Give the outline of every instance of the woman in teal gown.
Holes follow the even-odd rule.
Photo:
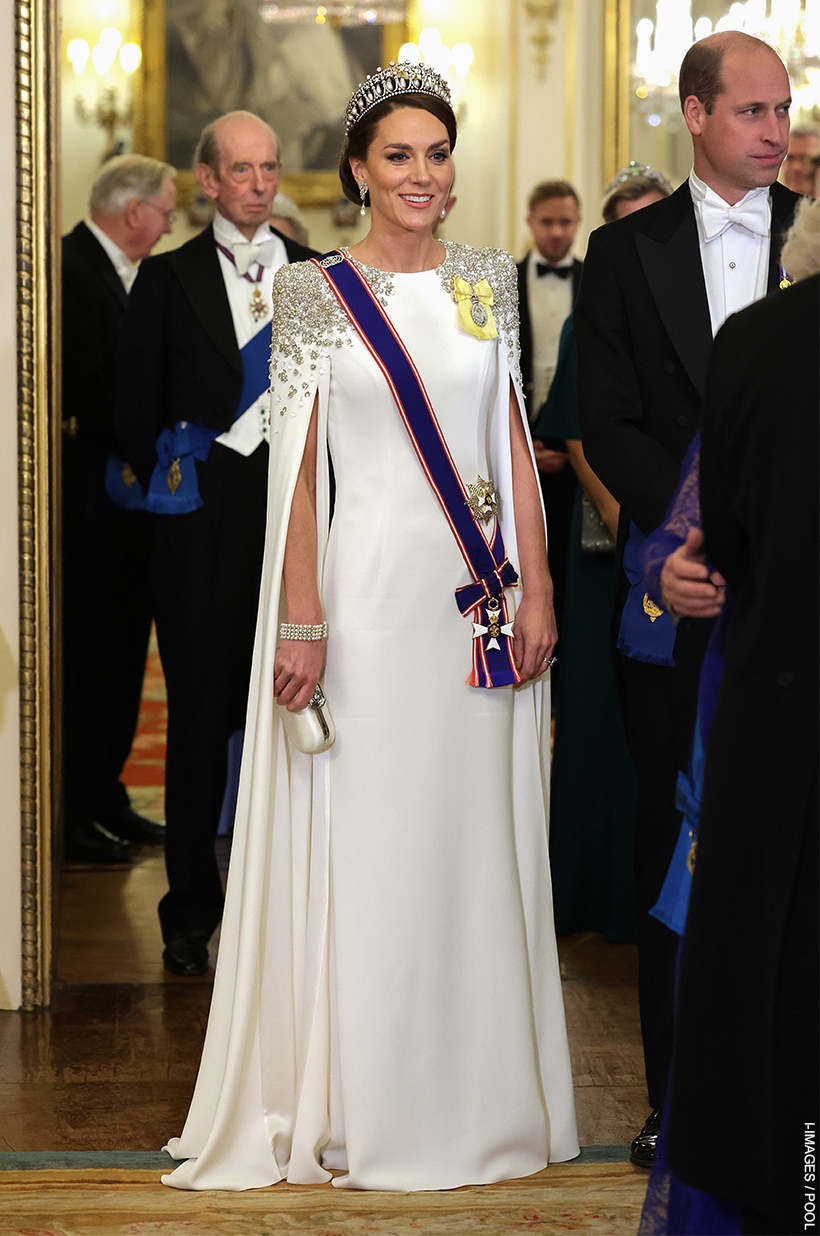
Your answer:
[[[580,482],[575,502],[570,538],[564,613],[558,616],[561,666],[556,695],[550,819],[550,847],[556,932],[595,931],[614,942],[631,942],[636,937],[632,853],[638,779],[625,737],[612,664],[610,620],[612,611],[614,552],[588,552],[581,549],[582,503],[585,491],[611,529],[617,525],[618,506],[584,460],[577,406],[576,353],[571,317],[563,327],[556,371],[547,400],[534,427],[533,438],[563,437]],[[634,161],[619,172],[606,191],[602,217],[608,223],[668,195],[672,189],[665,177]]]

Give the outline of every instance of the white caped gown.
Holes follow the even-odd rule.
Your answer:
[[[401,1191],[445,1189],[527,1175],[578,1154],[571,1075],[554,932],[547,845],[549,690],[545,682],[490,690],[468,687],[473,626],[457,609],[453,590],[470,579],[451,532],[417,460],[387,384],[314,264],[283,266],[275,281],[271,470],[266,556],[233,849],[211,1014],[195,1093],[183,1133],[166,1147],[183,1164],[162,1180],[178,1188],[241,1190],[278,1182],[318,1183],[335,1174],[336,1187]],[[517,564],[509,444],[509,379],[518,392],[516,270],[509,254],[448,243],[446,263],[432,272],[389,275],[361,266],[416,364],[463,480],[492,477],[501,495],[501,523],[508,556]],[[316,392],[321,445],[327,437],[336,478],[336,505],[328,538],[326,450],[318,449],[319,582],[330,631],[324,685],[337,729],[336,745],[316,758],[289,749],[271,692],[278,623],[285,615],[281,578],[287,516]],[[491,284],[500,338],[481,341],[458,327],[452,275]]]

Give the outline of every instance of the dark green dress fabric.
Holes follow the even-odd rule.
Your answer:
[[[609,941],[627,942],[635,939],[635,920],[632,848],[638,779],[625,739],[611,659],[610,618],[613,588],[613,554],[588,554],[581,550],[581,487],[575,499],[570,540],[564,614],[558,615],[560,671],[555,703],[555,733],[551,783],[550,844],[556,931],[561,934],[585,930],[599,932]],[[576,352],[571,317],[563,327],[557,369],[547,401],[534,428],[533,437],[581,438],[577,409]]]

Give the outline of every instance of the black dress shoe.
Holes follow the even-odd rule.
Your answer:
[[[174,937],[167,943],[163,953],[163,962],[166,969],[179,976],[192,977],[205,973],[209,968],[208,939],[207,933],[200,931],[191,931]]]
[[[110,864],[127,864],[131,858],[131,846],[129,842],[113,835],[99,823],[93,821],[75,827],[65,839],[65,857],[70,862]]]
[[[108,831],[117,837],[134,843],[165,844],[166,827],[164,822],[157,823],[138,814],[132,808],[128,807],[115,815],[104,817],[101,822]]]
[[[630,1162],[634,1165],[647,1169],[652,1167],[656,1150],[661,1121],[661,1109],[654,1109],[645,1122],[639,1134],[631,1143]]]

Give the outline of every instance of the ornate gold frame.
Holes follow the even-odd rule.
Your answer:
[[[605,0],[603,155],[603,182],[608,183],[619,169],[627,164],[629,157],[629,49],[631,0]]]
[[[165,0],[142,0],[142,22],[143,72],[136,93],[134,149],[164,160],[167,156],[166,100],[165,87],[166,62],[165,27]],[[333,205],[341,195],[338,175],[335,171],[282,174],[281,190],[299,205],[308,207]],[[383,27],[382,53],[384,62],[396,59],[400,47],[408,38],[409,22],[388,24]],[[193,200],[199,190],[191,169],[180,169],[176,182],[179,205],[185,206]]]
[[[58,28],[56,0],[16,0],[17,272],[20,672],[22,967],[22,999],[25,1010],[47,1005],[51,992],[53,839],[60,793],[60,728],[54,705],[59,699],[60,658],[57,632],[60,597],[58,523],[54,513],[59,510],[58,417],[59,352],[57,341],[59,224],[56,167],[58,139],[57,93],[53,77],[58,62],[54,45]]]

